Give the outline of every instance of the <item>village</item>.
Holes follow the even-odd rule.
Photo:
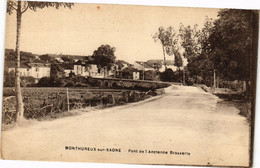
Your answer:
[[[153,59],[145,61],[136,61],[132,64],[129,63],[123,60],[115,60],[111,68],[101,68],[98,64],[93,61],[93,56],[64,55],[60,54],[59,55],[51,54],[39,55],[28,52],[21,52],[20,76],[23,81],[27,79],[27,83],[23,86],[35,84],[43,78],[48,78],[53,75],[58,78],[76,76],[84,77],[103,78],[119,78],[123,79],[144,80],[148,80],[157,81],[161,80],[159,74],[165,72],[164,61],[159,59]],[[11,49],[5,49],[5,68],[6,78],[10,77],[14,77],[15,68],[16,64],[15,65],[14,59],[15,51]],[[166,60],[166,64],[168,69],[175,71],[182,69],[182,67],[178,67],[174,65],[174,60]],[[14,81],[6,80],[5,81],[10,83],[5,83],[6,88],[14,85]]]
[[[111,163],[210,166],[251,167],[252,155],[247,151],[253,151],[252,144],[254,125],[256,92],[257,44],[259,13],[254,10],[185,8],[144,6],[94,4],[57,2],[11,1],[7,2],[6,33],[4,63],[2,110],[1,156],[6,160],[18,160]]]

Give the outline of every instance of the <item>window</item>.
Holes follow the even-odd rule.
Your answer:
[[[39,72],[39,68],[37,66],[36,68],[36,72]]]

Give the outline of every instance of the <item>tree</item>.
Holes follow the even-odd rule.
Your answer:
[[[161,80],[164,81],[173,81],[174,79],[174,73],[172,69],[169,68],[167,69],[163,72],[161,74]]]
[[[180,67],[184,66],[183,65],[183,61],[180,53],[178,50],[175,50],[174,53],[174,66],[178,67],[179,72],[180,71]]]
[[[170,55],[172,55],[174,50],[175,50],[175,46],[177,43],[178,42],[176,33],[173,27],[171,26],[165,29],[164,27],[159,27],[158,32],[156,32],[153,36],[154,41],[157,42],[158,40],[161,42],[163,53],[164,61],[165,71],[167,68],[166,62],[166,58],[165,54]]]
[[[135,70],[135,69],[127,67],[128,68],[123,69],[122,72],[122,78],[125,79],[133,79],[133,73]]]
[[[212,51],[211,52],[211,58],[214,64],[214,68],[216,69],[216,72],[222,79],[230,81],[235,80],[239,80],[244,82],[243,90],[245,91],[246,97],[249,96],[250,89],[249,85],[250,85],[249,81],[252,80],[253,81],[254,64],[255,60],[254,54],[254,45],[258,42],[252,43],[256,35],[258,30],[254,26],[257,21],[256,15],[258,15],[256,11],[247,10],[224,9],[219,11],[218,15],[218,19],[214,23],[214,27],[212,33],[209,38],[210,47]]]
[[[180,31],[180,36],[182,40],[181,46],[185,49],[184,55],[188,60],[187,69],[191,79],[192,77],[194,81],[199,82],[197,77],[202,77],[203,79],[204,84],[210,86],[211,82],[211,79],[213,75],[213,69],[214,69],[212,61],[210,57],[210,51],[211,53],[210,45],[208,40],[213,28],[213,22],[211,18],[206,17],[204,24],[204,26],[201,30],[197,30],[197,25],[196,25],[192,28],[191,26],[187,26],[185,27],[181,24]]]
[[[55,59],[47,54],[43,54],[45,55],[42,55],[39,57],[42,61],[51,63],[55,63]]]
[[[101,45],[98,49],[93,52],[93,58],[95,63],[97,64],[98,68],[103,68],[106,72],[106,70],[110,70],[113,65],[114,65],[116,57],[115,57],[114,53],[116,49],[115,48],[110,46],[111,45]]]
[[[20,40],[21,32],[22,14],[25,13],[28,9],[34,11],[35,11],[40,8],[41,9],[47,7],[54,7],[57,9],[62,6],[72,8],[70,7],[74,4],[70,3],[48,2],[43,2],[23,1],[15,1],[9,0],[11,1],[7,1],[7,13],[10,15],[14,13],[12,12],[16,12],[17,25],[16,30],[16,50],[15,48],[16,56],[16,60],[17,58],[16,64],[17,64],[15,69],[16,83],[15,82],[16,88],[16,99],[17,103],[16,110],[16,114],[15,121],[20,121],[24,119],[24,110],[22,96],[20,84],[21,80],[20,79],[20,69],[19,71],[20,65]]]
[[[61,65],[57,63],[53,63],[52,65],[51,63],[50,77],[54,79],[55,80],[59,79],[57,78],[61,78],[65,77],[65,74],[64,69]]]
[[[61,58],[65,63],[73,63],[73,59],[68,56],[63,55]]]
[[[252,42],[253,22],[256,21],[252,19],[253,15],[253,11],[245,10],[224,9],[219,11],[218,16],[219,17],[214,23],[214,27],[209,39],[210,46],[211,50],[211,57],[214,63],[214,67],[222,78],[229,80],[240,80],[249,81],[250,75],[250,59],[252,56]]]
[[[35,59],[35,55],[31,54],[33,53],[27,52],[22,52],[21,50],[20,54],[20,58],[21,56],[20,61],[23,62],[30,62],[31,60]]]
[[[200,54],[201,48],[199,41],[199,39],[200,31],[197,29],[198,25],[194,25],[193,28],[189,25],[185,27],[182,23],[180,26],[179,33],[179,35],[181,39],[181,45],[184,49],[184,53],[183,55],[186,59],[187,57],[188,62],[190,62],[196,57]]]
[[[4,87],[14,87],[15,85],[15,73],[13,70],[9,72],[8,71],[4,71]]]

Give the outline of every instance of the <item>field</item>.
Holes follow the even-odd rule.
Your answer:
[[[50,88],[46,87],[35,87],[29,88],[25,87],[27,88],[22,88],[22,92],[24,105],[24,114],[25,118],[30,119],[40,119],[46,117],[53,117],[60,113],[71,110],[75,109],[79,109],[87,107],[94,107],[98,106],[101,108],[124,104],[130,102],[135,102],[162,93],[162,90],[152,91],[141,91],[121,89],[102,89],[94,88],[90,89],[82,88],[59,88],[55,87]],[[14,120],[16,112],[15,107],[16,104],[14,88],[3,88],[3,96],[2,117],[2,123],[11,124]]]

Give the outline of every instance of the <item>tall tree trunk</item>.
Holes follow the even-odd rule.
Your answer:
[[[17,26],[16,43],[16,55],[17,59],[15,72],[16,76],[16,103],[17,101],[16,110],[16,114],[15,121],[19,121],[18,122],[24,119],[24,110],[22,96],[20,82],[20,41],[21,23],[22,14],[21,9],[21,1],[18,1],[17,12]]]
[[[167,69],[166,61],[165,52],[164,46],[162,44],[163,54],[164,58],[164,62],[165,70]]]

